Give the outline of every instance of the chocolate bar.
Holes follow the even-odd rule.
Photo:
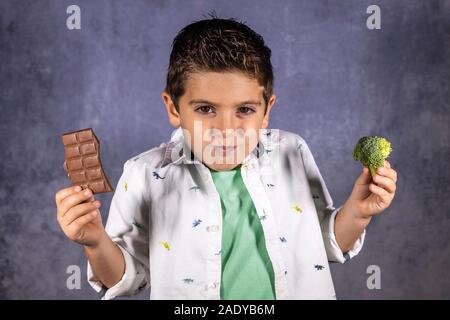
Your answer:
[[[94,194],[109,192],[114,190],[111,186],[104,172],[100,158],[100,143],[98,139],[91,128],[89,128],[63,134],[62,135],[62,142],[64,146],[65,159],[63,167],[69,177],[74,185],[79,185],[83,189],[90,188]]]

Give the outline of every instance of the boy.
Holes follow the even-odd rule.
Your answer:
[[[270,60],[271,52],[260,35],[238,21],[213,18],[189,24],[174,39],[167,77],[167,84],[162,96],[170,122],[175,128],[170,141],[127,160],[112,200],[106,227],[102,226],[99,201],[94,201],[91,191],[73,187],[62,189],[56,193],[57,217],[63,232],[72,240],[84,246],[88,262],[88,281],[98,291],[106,289],[104,300],[124,295],[134,295],[150,287],[150,299],[336,299],[328,261],[343,263],[361,250],[366,228],[372,217],[386,209],[394,198],[397,176],[387,161],[374,178],[374,184],[366,166],[356,181],[350,196],[343,206],[335,209],[323,179],[306,142],[298,135],[280,130],[267,129],[271,110],[275,102],[272,67]]]

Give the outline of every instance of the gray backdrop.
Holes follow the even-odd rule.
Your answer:
[[[345,201],[362,166],[351,159],[351,150],[360,136],[379,133],[391,140],[394,149],[391,162],[399,173],[398,190],[393,205],[369,225],[364,250],[346,265],[331,265],[338,299],[450,298],[450,278],[448,274],[450,262],[449,234],[450,220],[450,174],[448,163],[450,156],[450,89],[450,1],[258,1],[3,1],[0,5],[0,132],[1,136],[0,195],[0,297],[11,299],[97,299],[98,295],[87,284],[83,249],[65,238],[55,219],[54,192],[69,184],[62,167],[63,153],[60,133],[92,126],[102,142],[102,160],[113,185],[117,183],[125,160],[168,139],[171,131],[160,96],[164,86],[171,41],[182,27],[215,9],[219,17],[233,17],[245,21],[263,36],[272,49],[276,80],[275,88],[278,98],[271,121],[271,127],[293,131],[303,136],[309,144],[337,206]],[[71,3],[81,6],[81,30],[68,30],[66,26],[66,9]],[[366,26],[366,7],[377,3],[381,8],[381,30],[368,30]],[[81,290],[68,290],[66,268],[71,265],[80,265],[82,273]],[[368,290],[366,268],[375,264],[381,268],[381,290]],[[102,213],[105,222],[112,197],[111,193],[97,197],[103,202]],[[138,297],[147,298],[148,291]]]

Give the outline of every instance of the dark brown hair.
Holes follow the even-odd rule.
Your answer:
[[[219,72],[240,71],[257,80],[264,88],[263,96],[267,107],[268,100],[272,94],[274,78],[272,66],[270,59],[272,51],[265,44],[264,39],[245,24],[234,19],[219,19],[213,14],[210,19],[201,20],[188,25],[179,32],[173,41],[169,64],[165,91],[169,94],[177,110],[180,97],[185,93],[185,84],[190,72]]]

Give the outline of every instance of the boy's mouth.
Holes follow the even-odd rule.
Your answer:
[[[235,146],[214,146],[214,148],[217,154],[218,153],[222,155],[225,155],[233,151],[237,148],[236,144]]]
[[[233,146],[214,146],[214,148],[218,149],[227,150],[231,150],[236,148],[237,146],[235,145]]]

